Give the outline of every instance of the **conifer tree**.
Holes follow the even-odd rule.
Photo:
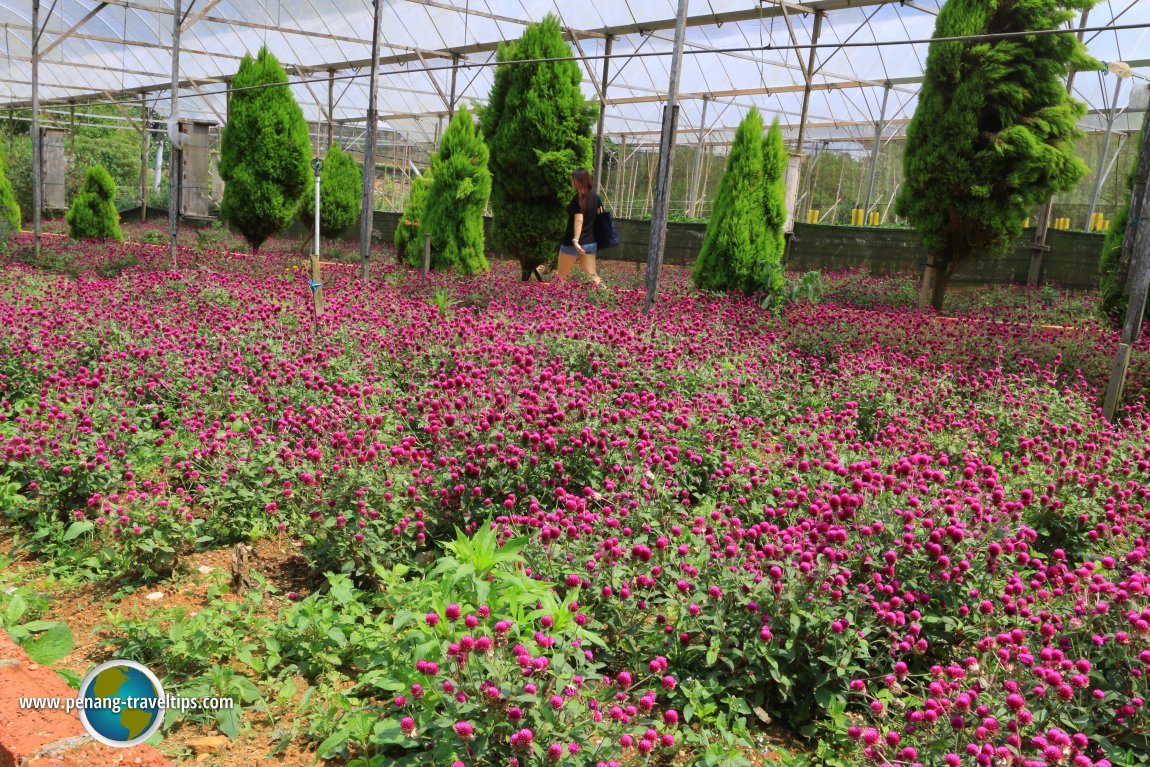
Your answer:
[[[21,212],[10,181],[6,172],[6,160],[4,142],[0,141],[0,237],[13,232],[19,231],[21,220]]]
[[[239,231],[254,251],[270,236],[289,224],[297,213],[303,193],[310,188],[312,173],[309,165],[311,150],[308,130],[304,117],[287,84],[287,77],[277,58],[264,46],[255,59],[246,53],[233,80],[229,119],[222,136],[219,171],[226,184],[221,205],[221,217]]]
[[[455,115],[443,136],[439,150],[431,157],[430,168],[432,179],[423,208],[423,233],[431,235],[431,265],[433,269],[450,268],[461,274],[472,274],[489,269],[484,252],[484,215],[492,185],[492,176],[488,168],[489,152],[474,123],[470,112],[464,107]]]
[[[75,239],[109,239],[123,241],[116,204],[116,191],[114,183],[108,171],[100,165],[94,165],[88,169],[85,180],[65,217],[69,227],[71,237]]]
[[[764,241],[755,272],[746,290],[748,294],[757,291],[763,291],[769,294],[778,294],[784,287],[783,266],[782,262],[786,247],[784,229],[786,221],[786,173],[788,157],[778,119],[776,117],[763,140],[763,196],[766,231]]]
[[[337,144],[333,144],[324,158],[320,181],[320,231],[322,236],[335,238],[359,219],[362,185],[362,167]],[[304,221],[310,227],[314,226],[314,187],[309,185],[302,197],[301,214]]]
[[[549,14],[543,21],[528,26],[520,40],[501,46],[497,54],[498,65],[488,105],[481,111],[481,129],[490,151],[490,164],[493,180],[491,199],[493,218],[493,238],[496,246],[520,262],[523,280],[556,253],[566,224],[565,209],[571,197],[570,173],[577,168],[591,166],[591,127],[597,111],[585,102],[580,87],[582,77],[579,64],[574,61],[534,61],[570,57],[573,51],[565,41],[557,17]],[[532,63],[510,64],[529,59]]]
[[[430,174],[426,173],[415,178],[412,184],[407,203],[394,235],[394,243],[397,253],[397,260],[419,268],[422,264],[424,241],[423,222],[426,198],[432,182]]]
[[[738,125],[699,254],[691,274],[698,289],[724,291],[749,287],[757,269],[766,270],[758,264],[765,255],[768,238],[766,208],[764,200],[764,181],[765,175],[763,123],[760,113],[753,107]]]
[[[904,180],[895,207],[920,232],[928,255],[918,303],[941,309],[947,284],[957,267],[969,258],[993,255],[1017,240],[1027,213],[1053,193],[1072,188],[1088,169],[1074,154],[1074,141],[1080,134],[1076,125],[1086,108],[1065,91],[1067,69],[1095,69],[1099,67],[1072,33],[984,40],[939,41],[931,43],[916,112],[908,128],[904,159]],[[948,0],[937,17],[934,37],[944,37],[1058,29],[1095,0]]]

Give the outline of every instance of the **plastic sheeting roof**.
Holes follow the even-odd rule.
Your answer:
[[[815,0],[800,5],[769,0],[691,0],[680,86],[679,142],[727,142],[746,109],[753,105],[782,122],[790,139],[798,134],[809,49],[787,49],[811,43],[817,10],[823,12],[818,44],[813,68],[806,134],[807,141],[869,141],[881,116],[886,137],[897,135],[912,116],[927,51],[926,44],[878,46],[878,42],[929,39],[941,0]],[[411,143],[431,142],[450,103],[453,55],[458,61],[455,103],[483,102],[491,86],[496,46],[520,36],[525,24],[553,12],[572,35],[577,55],[586,56],[583,87],[588,99],[598,100],[603,55],[610,35],[612,49],[606,93],[606,134],[638,142],[656,143],[669,77],[676,0],[622,0],[574,5],[546,0],[383,0],[379,92],[380,127],[395,130]],[[330,97],[334,123],[362,127],[366,110],[373,15],[372,0],[268,0],[184,0],[180,61],[180,117],[220,122],[226,112],[225,85],[243,53],[267,45],[286,67],[295,95],[310,122],[326,123]],[[111,100],[114,94],[143,94],[160,114],[169,113],[173,0],[41,0],[41,102]],[[1144,73],[1150,61],[1136,59],[1150,49],[1150,3],[1143,0],[1101,0],[1089,14],[1088,26],[1143,25],[1139,28],[1086,33],[1089,52],[1102,61],[1126,60]],[[31,100],[31,0],[0,0],[3,47],[0,57],[0,109]],[[1116,76],[1090,71],[1076,75],[1074,90],[1093,112],[1082,123],[1088,130],[1104,127]],[[1127,80],[1116,105],[1122,109],[1143,81]],[[1116,123],[1117,129],[1135,129],[1139,121],[1130,113]],[[882,106],[887,83],[891,88],[884,113]]]

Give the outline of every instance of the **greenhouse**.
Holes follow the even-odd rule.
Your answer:
[[[552,767],[1136,767],[1150,759],[1150,1],[1134,0],[638,0],[575,4],[534,0],[0,0],[0,766]]]

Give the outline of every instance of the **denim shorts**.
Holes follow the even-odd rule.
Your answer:
[[[559,251],[562,254],[575,257],[578,257],[580,254],[574,245],[561,245]],[[597,252],[597,244],[593,242],[582,245],[585,252],[591,255],[595,255]]]

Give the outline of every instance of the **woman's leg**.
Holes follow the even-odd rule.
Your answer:
[[[598,286],[603,282],[597,273],[596,260],[596,254],[592,252],[586,252],[578,258],[580,266],[590,279],[594,285]]]
[[[570,273],[572,267],[576,262],[577,258],[573,255],[569,255],[561,251],[558,253],[558,266],[556,278],[556,282],[562,282],[566,280]]]

